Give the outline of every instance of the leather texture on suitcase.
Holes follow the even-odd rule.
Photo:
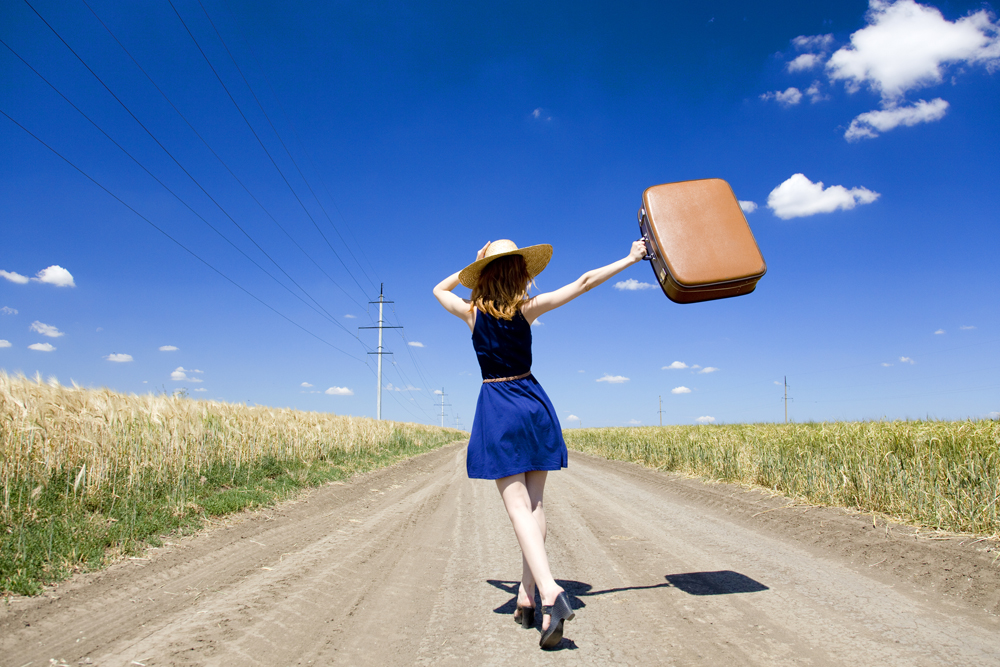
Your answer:
[[[651,186],[643,194],[643,206],[639,212],[640,228],[656,278],[667,297],[676,303],[690,303],[749,294],[766,271],[766,265],[740,206],[729,184],[721,179],[703,179]]]

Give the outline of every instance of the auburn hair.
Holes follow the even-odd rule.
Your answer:
[[[472,306],[490,314],[498,319],[511,320],[517,313],[528,298],[528,287],[533,282],[527,268],[525,260],[521,255],[514,254],[498,258],[487,264],[481,271],[471,297]]]

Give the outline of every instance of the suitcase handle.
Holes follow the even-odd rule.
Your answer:
[[[642,235],[639,240],[643,241],[646,245],[646,254],[642,259],[646,261],[650,261],[655,258],[655,251],[651,242],[648,227],[648,223],[644,206],[638,213],[640,231]]]

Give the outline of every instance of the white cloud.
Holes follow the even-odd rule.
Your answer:
[[[686,394],[691,393],[692,390],[684,386],[680,386],[672,389],[671,392],[673,394]]]
[[[73,277],[69,271],[57,265],[52,265],[38,272],[33,280],[40,282],[54,285],[60,287],[75,287],[75,283]]]
[[[670,365],[661,367],[661,370],[685,369],[689,367],[686,363],[679,361],[673,361]]]
[[[848,141],[855,141],[865,138],[873,138],[879,136],[879,132],[886,132],[901,125],[909,127],[921,123],[937,121],[944,117],[949,105],[945,100],[938,98],[928,102],[922,100],[907,106],[901,106],[891,105],[882,110],[871,111],[863,113],[853,119],[844,136]]]
[[[960,330],[973,330],[977,328],[975,326],[967,325],[961,325],[963,326],[959,326]]]
[[[919,4],[911,0],[888,2],[884,0],[870,0],[866,26],[851,35],[850,44],[834,52],[826,66],[830,80],[843,80],[851,93],[866,84],[886,101],[901,98],[907,91],[938,83],[942,80],[943,66],[950,64],[964,64],[985,63],[989,69],[995,68],[1000,58],[1000,26],[992,21],[992,15],[984,9],[953,22],[946,21],[937,8]]]
[[[410,346],[419,348],[423,348],[426,346],[422,343],[417,341],[409,341],[408,344]]]
[[[356,316],[352,314],[345,314],[344,317],[348,319],[356,319]]]
[[[349,396],[354,395],[354,392],[350,389],[346,387],[339,387],[333,386],[329,388],[323,392],[328,395]]]
[[[823,100],[828,99],[828,96],[823,94],[820,89],[820,85],[819,81],[814,81],[804,93],[809,96],[811,103],[816,103]]]
[[[695,421],[700,424],[708,424],[713,423],[717,420],[712,416],[699,416]]]
[[[630,419],[627,423],[631,425],[638,425],[642,424],[642,421],[634,419]]]
[[[552,117],[545,112],[542,108],[537,108],[532,111],[531,115],[535,120],[551,121]]]
[[[767,204],[777,217],[785,220],[797,217],[810,216],[819,213],[828,213],[840,209],[849,210],[860,204],[868,204],[873,202],[881,195],[863,187],[856,187],[849,190],[839,184],[824,189],[822,182],[813,183],[801,173],[796,173],[773,190],[768,196]]]
[[[821,52],[828,51],[833,44],[834,38],[832,34],[806,36],[802,35],[791,40],[796,49],[800,51],[815,52]]]
[[[786,67],[788,71],[793,73],[812,69],[822,62],[823,58],[823,54],[804,53],[787,63]]]
[[[941,329],[939,329],[934,332],[935,335],[942,335],[946,333],[945,330]]]
[[[701,367],[700,365],[696,364],[690,366],[691,369],[700,369]]]
[[[773,381],[774,384],[780,386],[784,385],[783,384],[782,382],[777,381]]]
[[[990,419],[1000,419],[1000,412],[995,411],[991,411],[988,415]]]
[[[109,361],[122,363],[125,362],[133,362],[133,358],[130,354],[116,353],[112,353],[104,358]]]
[[[203,373],[203,371],[195,369],[185,369],[182,367],[177,367],[171,374],[171,380],[176,381],[184,381],[196,383],[200,383],[204,381],[199,378],[189,376],[188,373]]]
[[[654,284],[637,281],[636,279],[630,278],[629,279],[615,283],[614,288],[620,291],[634,291],[652,289],[658,287]]]
[[[205,388],[195,388],[191,390],[195,392],[204,392],[208,390]]]
[[[622,376],[614,376],[607,374],[595,380],[597,382],[606,382],[612,384],[621,384],[629,381],[629,378]]]
[[[302,382],[300,386],[306,388],[310,388],[315,386],[307,382]]]
[[[719,370],[718,368],[709,366],[702,369],[697,372],[700,374],[704,374],[711,373],[715,372]]]
[[[579,422],[580,418],[576,415],[570,414],[566,419],[566,421],[574,421]]]
[[[776,91],[764,93],[759,97],[763,100],[768,100],[773,99],[783,106],[788,107],[799,104],[802,98],[802,93],[797,87],[790,87],[784,91]]]
[[[749,214],[757,210],[758,206],[755,202],[749,201],[739,200],[739,205],[742,210],[745,214]]]
[[[7,306],[2,306],[4,307],[0,307],[0,313],[7,315],[17,315],[19,311],[17,309],[11,308]]]
[[[4,270],[0,270],[0,276],[12,282],[19,284],[25,284],[29,282],[29,278],[15,272],[9,272]]]
[[[441,390],[433,390],[433,393],[436,395],[443,395],[443,391]]]
[[[37,343],[27,346],[32,350],[46,352],[50,352],[55,350],[56,348],[52,345],[48,343]]]
[[[880,364],[884,367],[890,367],[894,365],[892,363],[884,362],[883,362]]]
[[[539,319],[535,319],[531,324],[531,326],[535,327],[540,326],[544,326],[544,323]]]
[[[912,358],[904,356],[900,356],[899,361],[902,363],[907,363],[912,365],[916,363],[915,362]]]
[[[29,329],[32,331],[48,337],[56,338],[65,335],[64,333],[59,331],[55,326],[42,323],[36,320],[30,325]]]
[[[0,339],[0,348],[7,348],[11,347],[12,344],[8,341],[3,339]]]
[[[168,352],[173,351],[177,351],[178,349],[176,346],[170,345],[159,346],[159,351]]]

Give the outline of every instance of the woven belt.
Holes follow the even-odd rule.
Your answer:
[[[515,376],[509,377],[486,379],[483,380],[483,383],[505,382],[517,380],[525,378],[531,375],[530,371],[523,374]]]

